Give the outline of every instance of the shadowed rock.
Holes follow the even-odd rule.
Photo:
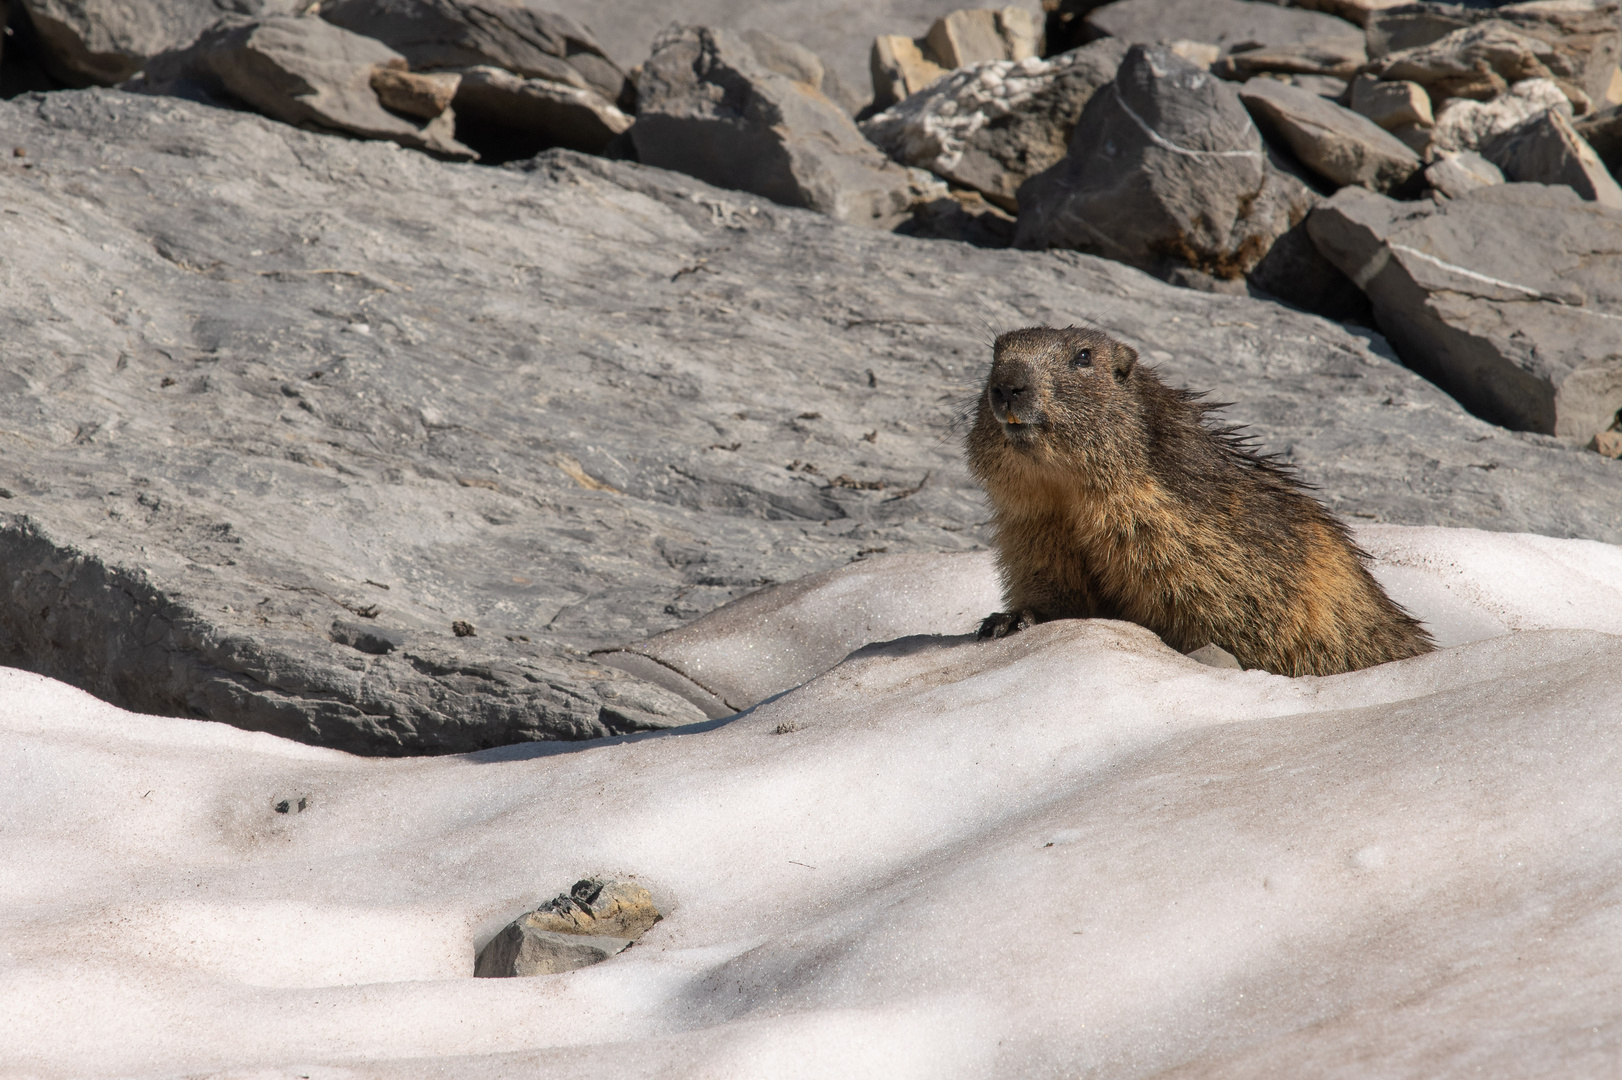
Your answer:
[[[1277,142],[1283,142],[1304,165],[1338,186],[1360,184],[1373,190],[1388,191],[1404,183],[1422,165],[1414,151],[1370,120],[1302,88],[1290,86],[1272,79],[1258,78],[1246,83],[1239,95],[1260,128]]]

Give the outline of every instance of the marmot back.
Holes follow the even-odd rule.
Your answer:
[[[1098,331],[1073,328],[1029,328],[1001,335],[967,443],[969,469],[989,493],[1007,611],[986,618],[980,636],[997,637],[1035,622],[1064,618],[1106,617],[1141,623],[1182,653],[1213,643],[1231,652],[1243,666],[1292,676],[1334,674],[1429,652],[1435,647],[1424,628],[1385,595],[1343,525],[1304,492],[1288,471],[1248,450],[1229,430],[1209,427],[1197,395],[1167,386],[1139,362],[1135,350]]]

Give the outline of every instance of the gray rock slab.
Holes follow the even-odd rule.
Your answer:
[[[1063,159],[1083,108],[1098,89],[1112,81],[1127,48],[1119,39],[1105,39],[1047,60],[998,61],[959,70],[859,125],[862,133],[899,163],[926,169],[959,186],[973,188],[1008,211],[1017,211],[1017,190],[1026,180]]]
[[[823,2],[785,3],[780,0],[633,0],[544,0],[544,9],[565,13],[593,30],[609,54],[626,70],[647,60],[653,40],[671,24],[719,26],[737,31],[763,30],[779,38],[801,44],[816,54],[846,87],[866,89],[870,86],[869,60],[872,42],[882,34],[922,39],[938,18],[968,6],[963,0],[865,0],[860,4]],[[1041,0],[998,0],[994,8],[1014,7],[1041,17],[1043,10]]]
[[[1506,182],[1503,173],[1497,166],[1473,151],[1444,151],[1425,169],[1425,178],[1432,188],[1448,198],[1457,198],[1472,190]]]
[[[1337,42],[1355,55],[1364,51],[1364,32],[1356,25],[1331,15],[1249,0],[1119,0],[1091,11],[1084,19],[1089,36],[1114,36],[1133,43],[1151,44],[1166,43],[1180,39],[1210,43],[1228,53],[1256,47],[1278,47]]]
[[[1212,64],[1212,71],[1225,79],[1242,82],[1264,74],[1326,77],[1344,80],[1351,78],[1367,60],[1360,41],[1335,40],[1325,43],[1264,47],[1224,55]]]
[[[1544,184],[1566,184],[1584,199],[1622,210],[1622,190],[1595,152],[1576,131],[1571,121],[1560,111],[1548,110],[1483,144],[1481,154],[1498,166],[1509,181]]]
[[[547,80],[594,91],[608,102],[631,107],[633,91],[624,71],[609,59],[592,32],[568,16],[513,0],[325,0],[319,7],[320,18],[353,32],[382,41],[407,58],[413,69],[496,67],[526,78]]]
[[[1388,191],[1406,182],[1421,166],[1420,158],[1401,141],[1367,118],[1307,90],[1267,78],[1255,78],[1243,85],[1239,95],[1263,134],[1288,147],[1299,161],[1338,187],[1356,183],[1376,191]]]
[[[385,139],[410,147],[464,160],[478,156],[454,137],[456,115],[450,108],[426,118],[385,108],[373,83],[382,73],[407,67],[405,58],[382,43],[312,17],[276,16],[254,20],[232,17],[220,20],[187,48],[152,59],[131,89],[163,94],[184,86],[201,87],[205,97],[227,96],[279,121],[297,126],[339,131],[369,139]]]
[[[899,224],[925,193],[911,172],[890,161],[864,137],[847,114],[812,84],[770,66],[781,50],[761,31],[745,35],[703,27],[673,27],[655,42],[655,51],[638,76],[638,116],[631,133],[640,162],[689,174],[712,184],[763,196],[784,205],[811,208],[848,223],[887,229]]]
[[[1225,414],[1302,471],[1332,509],[1352,520],[1464,525],[1621,541],[1622,470],[1596,453],[1487,425],[1396,361],[1382,339],[1267,302],[1174,289],[1122,265],[1071,252],[992,251],[859,229],[648,167],[553,151],[520,169],[465,165],[172,99],[100,90],[19,97],[0,106],[0,164],[0,557],[0,662],[57,676],[129,708],[210,719],[371,754],[452,751],[533,739],[589,738],[703,719],[705,713],[678,694],[589,657],[672,629],[759,588],[880,554],[970,551],[983,544],[984,503],[963,468],[952,425],[982,384],[991,330],[1095,320],[1128,340],[1170,380],[1237,403]]]
[[[1551,73],[1583,91],[1594,104],[1603,103],[1622,48],[1618,0],[1560,0],[1555,3],[1535,1],[1511,4],[1411,3],[1371,12],[1366,24],[1369,57],[1377,59],[1402,50],[1424,47],[1464,28],[1489,20],[1501,22],[1552,47],[1552,54],[1538,54]]]
[[[1514,428],[1584,440],[1615,422],[1622,398],[1622,211],[1582,200],[1568,188],[1524,183],[1479,187],[1441,205],[1399,203],[1356,188],[1346,188],[1313,212],[1307,226],[1322,252],[1363,288],[1373,302],[1376,319],[1408,364],[1438,382],[1475,413]]]
[[[1548,79],[1528,79],[1514,85],[1505,93],[1490,101],[1478,101],[1460,98],[1447,101],[1437,113],[1432,134],[1436,150],[1477,150],[1498,137],[1549,111],[1571,112],[1570,102],[1553,81]]]
[[[1302,220],[1315,197],[1303,183],[1271,166],[1260,134],[1233,86],[1163,49],[1133,46],[1121,64],[1116,80],[1090,100],[1078,122],[1067,158],[1025,184],[1018,192],[1020,211],[1016,244],[1025,248],[1065,247],[1113,258],[1164,277],[1183,266],[1217,279],[1236,282],[1255,267],[1278,237]]]
[[[113,85],[132,77],[149,57],[189,45],[205,30],[226,15],[250,16],[292,14],[307,6],[294,0],[43,0],[15,0],[27,11],[44,49],[44,58],[53,75],[72,86]]]

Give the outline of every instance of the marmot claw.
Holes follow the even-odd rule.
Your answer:
[[[977,635],[980,640],[1001,638],[1035,625],[1037,621],[1034,613],[1029,610],[1019,612],[998,612],[986,617],[982,622]]]

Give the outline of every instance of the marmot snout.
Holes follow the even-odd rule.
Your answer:
[[[1060,618],[1108,617],[1138,622],[1184,653],[1210,643],[1231,651],[1244,666],[1289,675],[1332,674],[1427,652],[1434,647],[1423,627],[1384,594],[1343,526],[1306,494],[1289,470],[1251,451],[1229,428],[1207,426],[1208,405],[1189,392],[1168,387],[1139,362],[1135,350],[1101,332],[1070,327],[1022,329],[1000,336],[967,445],[969,468],[989,494],[1007,611],[986,618],[981,636],[999,636],[1032,623]]]

